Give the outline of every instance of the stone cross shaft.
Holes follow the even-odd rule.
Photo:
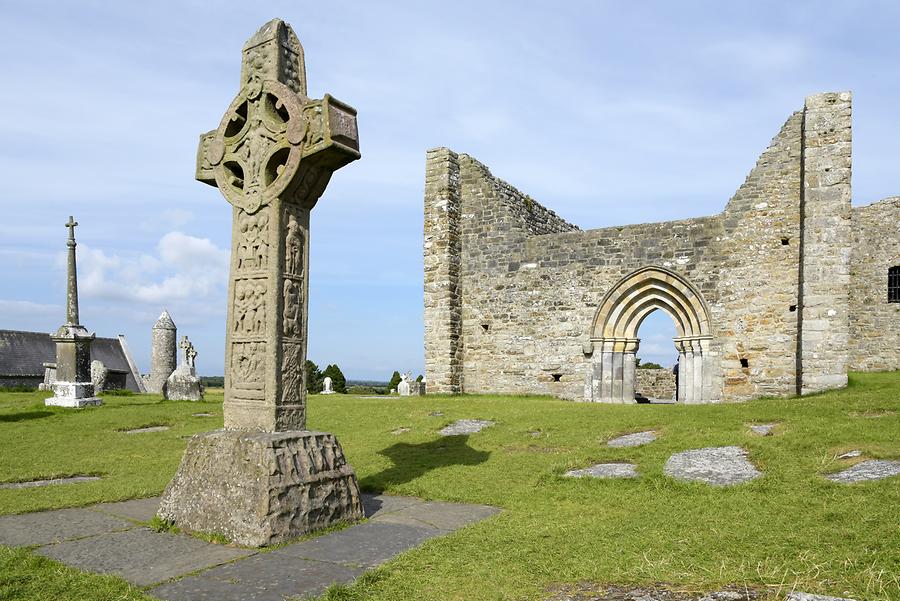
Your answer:
[[[360,157],[355,109],[327,95],[321,100],[308,99],[303,50],[292,28],[277,18],[263,26],[244,46],[240,90],[216,130],[200,135],[196,179],[217,187],[233,208],[232,248],[227,316],[224,412],[226,429],[275,432],[306,429],[306,389],[304,365],[307,345],[307,315],[310,212],[324,191],[334,171]]]
[[[69,220],[65,225],[69,230],[69,236],[67,241],[68,253],[67,286],[67,306],[66,323],[70,325],[79,325],[79,319],[78,297],[77,286],[76,251],[76,244],[74,230],[78,223],[74,221],[73,216],[69,216]]]

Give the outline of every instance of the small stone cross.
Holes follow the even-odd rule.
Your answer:
[[[184,360],[185,364],[190,364],[190,353],[193,348],[192,344],[189,340],[187,336],[183,336],[183,337],[179,345],[184,353]]]
[[[69,221],[65,225],[65,227],[69,228],[69,240],[74,241],[75,238],[74,229],[79,223],[75,222],[73,216],[69,216]]]

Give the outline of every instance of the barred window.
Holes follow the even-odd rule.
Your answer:
[[[900,266],[895,266],[888,269],[888,303],[900,303]]]

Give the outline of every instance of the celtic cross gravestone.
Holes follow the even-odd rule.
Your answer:
[[[164,494],[159,515],[186,529],[220,533],[242,544],[261,545],[281,541],[338,522],[363,517],[355,475],[333,434],[306,431],[306,391],[304,363],[306,358],[310,213],[336,170],[359,157],[355,109],[327,95],[321,100],[308,99],[303,49],[292,29],[278,18],[266,24],[244,45],[240,89],[217,129],[200,136],[196,179],[217,187],[232,206],[232,259],[229,279],[225,377],[224,429],[192,438],[178,472]]]

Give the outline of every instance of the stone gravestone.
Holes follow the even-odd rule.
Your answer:
[[[244,45],[240,90],[216,130],[200,136],[196,179],[217,187],[233,208],[232,253],[226,338],[224,429],[192,437],[178,471],[163,495],[158,516],[188,530],[219,533],[240,544],[256,546],[277,543],[338,522],[361,519],[364,515],[355,474],[333,434],[305,430],[308,269],[310,212],[325,189],[333,171],[359,158],[356,110],[326,95],[322,100],[308,99],[303,49],[292,29],[278,18],[266,24]]]
[[[401,376],[401,380],[397,388],[398,394],[401,396],[411,396],[411,380],[412,382],[411,372],[407,372]]]
[[[164,397],[169,400],[182,400],[197,401],[202,400],[203,396],[200,380],[196,375],[195,361],[197,353],[193,345],[185,335],[179,345],[184,354],[182,363],[177,367],[167,379],[164,389]]]
[[[98,360],[91,360],[91,380],[94,387],[95,394],[98,394],[104,390],[108,376],[108,370],[102,362]]]
[[[68,252],[67,279],[67,321],[51,337],[56,344],[56,381],[51,384],[54,396],[45,400],[45,405],[75,408],[102,404],[101,399],[94,396],[94,387],[91,376],[91,344],[96,336],[79,324],[76,257],[76,243],[73,229],[79,224],[71,216],[66,226],[70,230],[67,242]]]
[[[333,383],[332,379],[327,375],[323,380],[323,390],[321,394],[333,394],[335,393],[333,389]]]

